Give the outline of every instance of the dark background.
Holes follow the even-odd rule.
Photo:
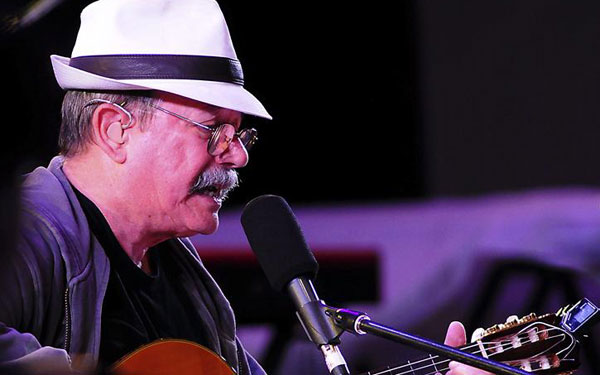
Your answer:
[[[435,0],[403,1],[393,4],[328,1],[313,5],[272,1],[254,2],[219,1],[227,19],[237,52],[244,67],[247,88],[261,100],[276,120],[270,121],[248,118],[245,123],[257,126],[261,139],[253,151],[250,165],[242,171],[243,187],[232,195],[230,206],[240,205],[258,194],[277,193],[296,203],[400,200],[451,195],[470,195],[497,191],[561,185],[598,185],[600,178],[595,161],[600,160],[598,119],[599,79],[600,3],[591,0],[572,2],[552,0],[519,1]],[[89,1],[60,1],[35,23],[12,32],[8,30],[12,18],[38,2],[2,2],[3,25],[1,53],[4,89],[2,150],[3,180],[7,186],[21,173],[46,162],[55,154],[62,94],[54,80],[48,56],[53,53],[69,56],[79,24],[79,12]]]

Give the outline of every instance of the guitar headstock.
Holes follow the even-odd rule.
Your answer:
[[[599,309],[586,298],[574,305],[562,308],[555,314],[548,314],[540,316],[530,314],[521,318],[511,317],[504,323],[495,325],[481,332],[473,343],[478,345],[479,355],[498,361],[541,375],[564,375],[573,373],[579,366],[578,354],[579,342],[576,336],[600,316]]]

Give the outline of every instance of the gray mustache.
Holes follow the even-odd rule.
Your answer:
[[[198,177],[196,182],[190,189],[190,194],[201,192],[210,187],[217,187],[220,191],[220,198],[225,199],[228,193],[239,185],[239,179],[237,171],[229,169],[218,169],[216,168],[205,171]]]

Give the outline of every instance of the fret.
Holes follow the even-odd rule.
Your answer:
[[[439,373],[441,373],[437,367],[436,363],[433,356],[430,354],[429,353],[429,358],[431,361],[436,374]]]
[[[481,340],[477,340],[477,344],[479,349],[479,352],[472,353],[475,354],[479,354],[485,358],[489,358],[488,354],[483,344],[483,341]]]
[[[410,368],[410,372],[411,371],[413,375],[416,375],[413,368],[411,363],[409,359],[408,361],[408,364]]]

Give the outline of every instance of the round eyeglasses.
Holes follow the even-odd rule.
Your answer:
[[[236,132],[235,126],[225,123],[218,126],[208,126],[175,113],[159,106],[150,104],[151,107],[189,123],[202,129],[208,131],[212,134],[207,146],[208,151],[210,155],[217,156],[225,152],[233,140],[237,137],[247,152],[249,151],[258,139],[257,130],[253,128],[246,128]],[[123,129],[129,128],[134,120],[130,112],[124,108],[125,103],[118,104],[104,99],[92,99],[83,106],[84,108],[90,105],[105,103],[113,105],[125,112],[128,117],[128,123],[123,126]]]
[[[154,105],[150,105],[151,107],[201,128],[212,133],[207,148],[210,155],[217,156],[226,151],[233,140],[237,137],[245,149],[249,151],[258,139],[257,130],[253,128],[246,128],[236,132],[235,126],[230,124],[225,123],[218,126],[208,126],[175,113],[159,106]]]

